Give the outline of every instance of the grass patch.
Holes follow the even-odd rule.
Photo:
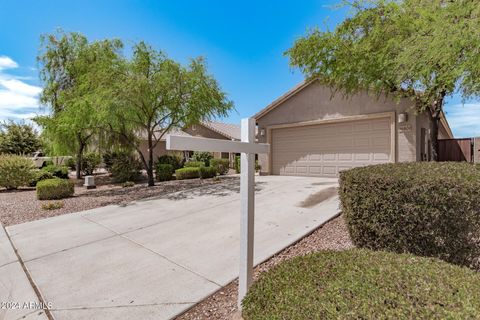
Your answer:
[[[50,201],[52,202],[43,203],[41,204],[41,208],[44,210],[55,210],[60,209],[64,207],[64,202],[62,201]]]
[[[262,274],[259,280],[253,284],[243,303],[243,315],[246,320],[259,319],[431,319],[480,319],[480,274],[470,269],[453,265],[436,259],[419,257],[409,254],[399,254],[361,249],[355,249],[338,252],[328,251],[295,258],[279,265],[268,272]]]

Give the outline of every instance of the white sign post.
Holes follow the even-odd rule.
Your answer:
[[[269,145],[263,143],[259,144],[255,143],[255,120],[251,118],[241,120],[241,141],[234,141],[194,137],[176,136],[167,136],[166,145],[166,150],[179,150],[241,153],[240,202],[241,200],[240,225],[240,266],[239,273],[238,306],[241,310],[241,302],[248,290],[252,282],[253,266],[254,234],[254,212],[255,158],[255,154],[269,153]]]

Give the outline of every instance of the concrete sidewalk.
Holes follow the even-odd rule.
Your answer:
[[[170,319],[197,303],[238,276],[239,238],[239,213],[240,207],[238,178],[230,178],[216,185],[175,193],[159,199],[135,202],[127,206],[110,206],[51,218],[8,227],[7,232],[45,301],[53,303],[52,314],[57,319]],[[255,263],[259,263],[302,237],[338,213],[338,198],[335,196],[310,207],[303,207],[302,202],[311,195],[338,185],[336,179],[296,177],[264,176],[256,178]]]

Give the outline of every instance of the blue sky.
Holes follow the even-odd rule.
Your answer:
[[[226,121],[239,123],[240,118],[252,115],[302,80],[303,76],[300,72],[290,69],[287,58],[282,53],[291,46],[295,39],[303,35],[308,28],[318,26],[332,28],[345,17],[346,11],[335,6],[340,0],[320,1],[186,1],[128,1],[116,0],[76,1],[0,0],[0,119],[27,119],[42,111],[38,105],[37,98],[40,88],[36,63],[40,34],[54,32],[56,28],[84,33],[91,40],[119,37],[128,45],[140,40],[144,40],[180,62],[186,63],[190,57],[203,56],[207,59],[210,71],[235,103],[236,109]],[[480,136],[480,101],[473,101],[463,105],[458,97],[452,97],[446,106],[447,117],[456,136]]]

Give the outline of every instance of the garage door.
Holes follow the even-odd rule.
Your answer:
[[[340,171],[354,167],[389,162],[391,158],[391,131],[390,118],[373,119],[316,125],[275,129],[271,130],[272,138],[271,142],[272,148],[272,173],[279,175],[318,176],[336,176]]]

